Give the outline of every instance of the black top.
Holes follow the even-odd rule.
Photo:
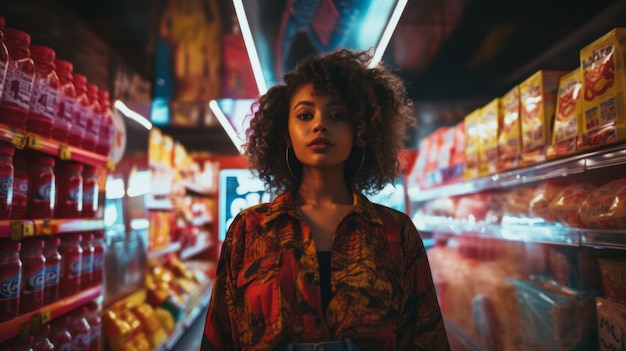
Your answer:
[[[330,280],[331,276],[331,251],[317,251],[317,257],[319,264],[320,283],[322,307],[324,314],[328,306],[331,295],[331,284]]]

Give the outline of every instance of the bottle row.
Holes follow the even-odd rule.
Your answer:
[[[88,81],[86,76],[75,72],[72,62],[56,58],[56,53],[54,49],[44,45],[31,45],[31,36],[26,32],[12,28],[4,28],[4,18],[0,18],[0,123],[12,128],[22,130],[77,147],[94,151],[98,154],[108,156],[112,144],[115,130],[109,92]]]
[[[4,322],[15,318],[19,316],[39,309],[60,299],[73,295],[102,283],[103,278],[105,247],[103,231],[75,233],[54,236],[25,238],[19,241],[0,240],[0,312],[0,322]]]
[[[27,350],[66,350],[99,351],[102,343],[101,338],[102,324],[99,306],[94,300],[46,323],[39,325],[36,329],[15,337],[0,344],[0,351]]]
[[[99,190],[97,168],[74,161],[59,160],[49,155],[30,150],[17,150],[9,144],[0,142],[0,220],[9,219],[70,218],[95,218],[99,207],[98,196]]]

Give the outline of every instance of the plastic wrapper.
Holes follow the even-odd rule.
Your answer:
[[[626,350],[626,305],[597,296],[596,300],[599,346],[598,350],[603,351]]]
[[[549,209],[549,205],[558,194],[564,189],[571,185],[572,181],[568,179],[553,179],[555,180],[550,180],[540,183],[535,189],[529,203],[529,213],[532,218],[540,218],[551,223],[555,220]]]
[[[601,186],[591,193],[584,202],[580,213],[581,219],[585,226],[591,228],[607,228],[622,229],[626,228],[626,178],[621,178]]]
[[[577,183],[569,186],[565,188],[558,194],[554,197],[548,206],[549,213],[556,222],[567,226],[576,227],[583,227],[584,225],[581,219],[581,204],[584,203],[587,197],[598,187],[589,183]]]

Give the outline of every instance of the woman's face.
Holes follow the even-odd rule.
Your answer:
[[[343,167],[343,163],[347,160],[353,147],[354,133],[353,124],[346,108],[336,98],[326,95],[314,95],[312,84],[306,84],[299,88],[292,97],[289,108],[288,130],[291,143],[296,156],[305,167],[328,168],[339,166]]]

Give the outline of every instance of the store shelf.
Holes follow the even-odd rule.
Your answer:
[[[409,187],[408,195],[411,202],[421,202],[437,198],[475,193],[488,190],[524,184],[543,180],[552,179],[599,169],[612,167],[626,164],[626,144],[622,143],[616,145],[555,160],[524,168],[502,172],[496,175],[448,184],[422,190],[418,187]]]
[[[104,156],[79,148],[72,146],[60,144],[58,141],[35,134],[13,128],[0,124],[0,140],[10,143],[15,147],[19,149],[25,148],[39,151],[59,158],[62,160],[71,160],[96,167],[103,167],[107,166],[108,158]]]
[[[183,260],[189,259],[189,258],[193,257],[199,253],[204,251],[207,250],[212,247],[212,243],[210,242],[206,242],[190,247],[183,249],[180,253],[180,258]]]
[[[85,304],[97,298],[101,295],[102,287],[103,286],[99,285],[83,291],[70,297],[61,299],[53,304],[47,305],[38,310],[25,314],[6,322],[0,324],[0,343],[19,335],[21,330],[28,330],[36,323],[44,324],[51,320],[68,313],[76,308]]]
[[[168,246],[148,252],[147,257],[149,259],[155,259],[177,251],[181,250],[181,243],[179,242],[173,242],[168,245]]]
[[[51,219],[43,220],[39,219],[33,220],[35,229],[35,235],[57,234],[64,233],[100,230],[104,229],[104,221],[101,219],[82,219]]]
[[[466,221],[443,217],[420,215],[415,224],[418,230],[422,232],[447,235],[468,235],[516,241],[565,245],[626,249],[626,230],[610,229],[592,229],[574,228],[555,225],[541,224],[511,224],[507,223],[500,225]]]

